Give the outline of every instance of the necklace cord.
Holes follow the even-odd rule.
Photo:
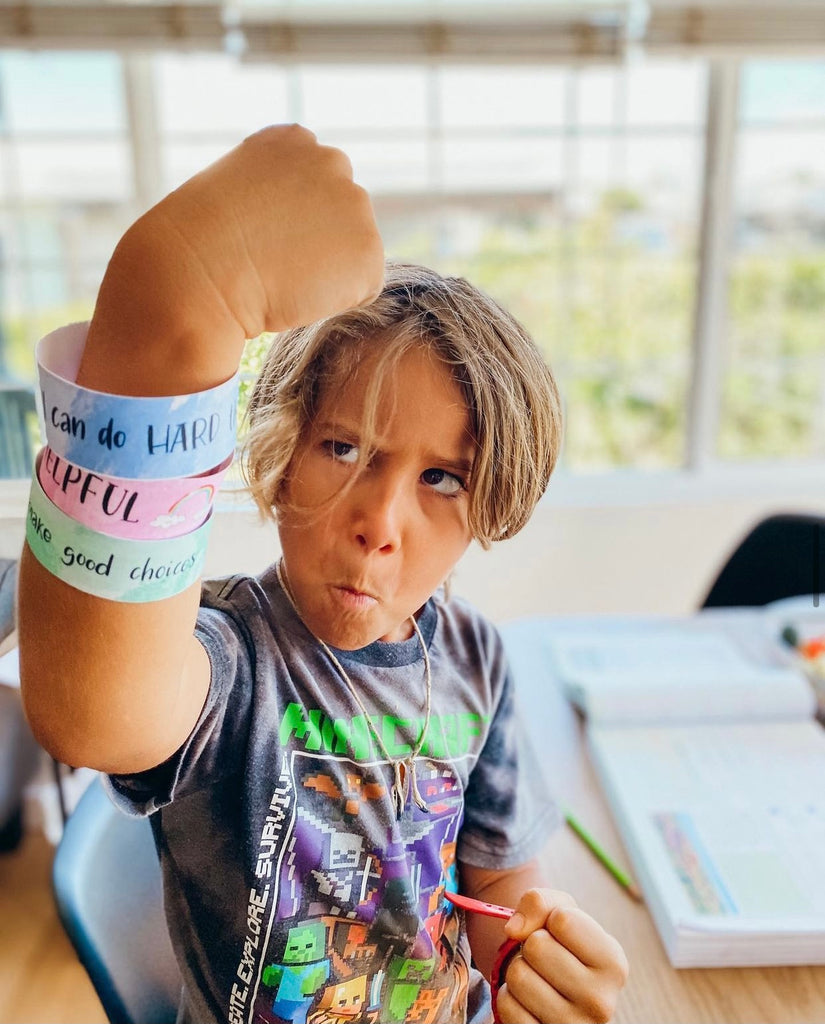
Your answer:
[[[392,788],[393,801],[397,818],[401,818],[410,791],[415,804],[424,812],[429,814],[429,809],[418,788],[415,759],[419,756],[426,738],[431,718],[431,669],[428,649],[414,615],[409,617],[422,650],[425,673],[425,713],[424,722],[416,744],[406,757],[394,758],[390,756],[383,741],[363,703],[360,696],[348,674],[327,644],[320,638],[312,634],[336,669],[362,713],[378,748],[394,769],[394,780]],[[297,605],[283,571],[283,560],[279,559],[276,565],[276,571],[279,582],[295,613],[301,618]]]

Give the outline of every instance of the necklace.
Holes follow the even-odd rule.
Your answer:
[[[429,814],[429,809],[418,789],[415,759],[419,756],[427,733],[431,715],[431,670],[428,650],[419,626],[414,616],[409,617],[422,650],[425,673],[425,719],[418,739],[414,747],[406,757],[394,758],[390,756],[352,681],[340,662],[323,640],[312,634],[336,669],[362,713],[378,748],[393,768],[394,776],[392,795],[397,818],[401,817],[410,791],[415,804],[423,811]],[[276,565],[276,571],[279,582],[293,609],[300,618],[300,613],[283,571],[283,560],[279,559]]]

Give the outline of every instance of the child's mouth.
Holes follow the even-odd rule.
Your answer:
[[[370,594],[345,585],[337,585],[332,588],[339,596],[342,603],[347,607],[355,609],[365,609],[371,607],[377,603],[377,598]]]

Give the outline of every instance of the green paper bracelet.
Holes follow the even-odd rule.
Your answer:
[[[211,516],[197,529],[181,537],[158,541],[134,541],[116,538],[91,530],[67,516],[52,504],[42,489],[35,470],[26,520],[26,539],[33,554],[49,572],[75,588],[98,597],[121,602],[139,603],[155,601],[170,597],[186,589],[200,577],[212,520]]]

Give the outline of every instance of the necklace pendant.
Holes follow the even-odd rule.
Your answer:
[[[400,819],[406,806],[410,792],[416,806],[425,813],[429,813],[430,809],[422,797],[418,788],[415,759],[412,755],[405,760],[393,761],[395,779],[392,789],[396,818]]]
[[[412,755],[409,759],[409,764],[410,786],[413,799],[417,807],[425,813],[430,813],[430,809],[422,797],[418,788],[416,770],[416,762]]]
[[[394,805],[397,819],[401,817],[407,802],[408,784],[407,774],[405,770],[406,766],[403,761],[393,761],[394,775],[394,781],[392,789]]]

